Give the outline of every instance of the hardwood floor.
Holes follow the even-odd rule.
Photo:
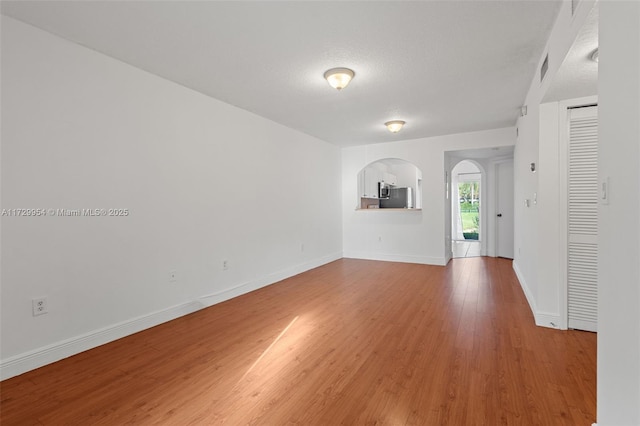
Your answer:
[[[596,377],[596,334],[574,331],[561,331],[537,327],[508,260],[482,257],[452,260],[447,267],[342,259],[290,279],[22,375],[1,383],[1,425],[118,425],[131,424],[206,425],[210,424],[303,425],[373,424],[390,425],[589,425],[595,421]]]

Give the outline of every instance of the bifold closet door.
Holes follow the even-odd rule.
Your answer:
[[[597,331],[597,269],[598,201],[598,129],[597,106],[569,109],[568,179],[568,266],[567,277],[568,299],[568,327],[588,331]]]

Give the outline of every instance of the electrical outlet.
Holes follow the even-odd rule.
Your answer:
[[[222,263],[222,270],[228,270],[229,266],[229,264],[228,260],[223,260]]]
[[[32,299],[32,306],[33,316],[37,316],[40,315],[48,313],[47,300],[46,298],[39,298],[37,299]]]
[[[178,271],[176,270],[170,270],[169,273],[169,282],[174,283],[178,281]]]

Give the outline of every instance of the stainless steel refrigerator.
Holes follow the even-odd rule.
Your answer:
[[[389,189],[389,197],[385,199],[380,199],[380,208],[414,208],[413,197],[413,188],[409,187],[395,187]]]

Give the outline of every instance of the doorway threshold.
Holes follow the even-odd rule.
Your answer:
[[[452,246],[453,258],[477,257],[481,256],[481,242],[478,240],[452,240]]]

